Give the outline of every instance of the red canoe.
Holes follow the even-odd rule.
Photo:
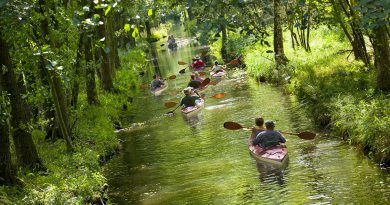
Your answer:
[[[288,155],[287,147],[284,145],[280,145],[274,146],[265,150],[264,150],[258,146],[252,144],[253,139],[251,136],[248,140],[248,146],[251,153],[254,157],[260,161],[268,162],[273,164],[282,165],[287,161]]]

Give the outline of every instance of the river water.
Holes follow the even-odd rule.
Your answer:
[[[362,155],[353,148],[345,144],[336,136],[331,137],[320,134],[313,140],[303,140],[295,136],[286,136],[289,153],[289,161],[284,167],[275,167],[256,161],[250,154],[247,146],[248,132],[240,130],[235,131],[223,129],[224,121],[234,121],[246,126],[252,126],[255,117],[261,115],[266,119],[276,120],[276,129],[286,131],[316,131],[302,109],[293,102],[292,97],[284,95],[280,88],[266,84],[258,84],[240,71],[229,71],[229,76],[214,86],[210,86],[205,94],[211,96],[217,93],[227,93],[224,99],[207,98],[204,108],[194,116],[186,117],[178,109],[173,117],[163,115],[172,109],[164,108],[164,103],[170,101],[179,102],[183,96],[181,90],[188,83],[190,72],[181,75],[177,72],[187,66],[177,64],[178,60],[189,62],[192,56],[199,55],[201,49],[190,43],[180,47],[177,51],[161,50],[159,44],[156,45],[157,51],[152,53],[150,58],[156,68],[141,79],[148,83],[153,72],[161,72],[163,78],[175,74],[178,78],[169,81],[169,88],[160,96],[154,96],[147,90],[142,91],[138,97],[134,99],[132,121],[140,124],[129,131],[119,133],[124,142],[121,153],[103,168],[109,184],[110,201],[114,204],[390,204],[390,175]]]

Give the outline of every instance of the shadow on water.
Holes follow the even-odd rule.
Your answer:
[[[286,172],[288,172],[289,157],[286,162],[281,165],[273,165],[273,164],[256,161],[256,166],[259,173],[259,177],[261,184],[277,184],[281,186],[285,185],[286,180],[284,176]]]

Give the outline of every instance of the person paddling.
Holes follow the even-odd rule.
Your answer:
[[[261,147],[262,149],[266,149],[270,147],[278,145],[281,143],[285,143],[286,141],[282,134],[280,132],[274,131],[275,124],[272,120],[268,120],[265,122],[266,130],[261,132],[260,132],[252,142],[253,145],[257,145]]]
[[[261,116],[257,118],[255,118],[255,123],[257,127],[253,127],[252,130],[251,128],[252,134],[251,136],[254,140],[256,136],[261,132],[265,130],[264,125],[264,120]]]
[[[204,68],[205,64],[200,58],[201,57],[195,57],[192,59],[193,61],[192,65],[191,63],[192,68],[199,70]]]
[[[188,82],[188,87],[191,87],[195,89],[199,89],[201,86],[201,82],[197,80],[193,79],[192,80],[192,76],[191,79],[189,83]]]
[[[178,107],[181,106],[184,108],[188,107],[195,106],[200,102],[201,97],[198,92],[191,87],[188,87],[184,89],[183,92],[185,95],[184,99],[183,97]],[[194,96],[192,95],[194,93],[198,96]]]
[[[165,85],[164,81],[161,80],[159,75],[153,75],[153,79],[151,83],[151,89],[154,90],[155,90],[164,86]]]
[[[224,71],[223,68],[226,66],[223,66],[219,65],[218,61],[216,61],[215,60],[214,65],[211,71],[212,72],[216,73]]]
[[[193,80],[197,80],[198,81],[203,82],[204,78],[200,77],[198,72],[195,72],[194,75],[191,75],[191,79]]]

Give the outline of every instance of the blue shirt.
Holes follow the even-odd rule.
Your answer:
[[[272,146],[277,145],[280,143],[285,143],[286,141],[285,139],[280,132],[275,131],[271,130],[267,130],[259,133],[253,141],[252,144],[254,145],[258,145],[263,148],[266,148]]]

